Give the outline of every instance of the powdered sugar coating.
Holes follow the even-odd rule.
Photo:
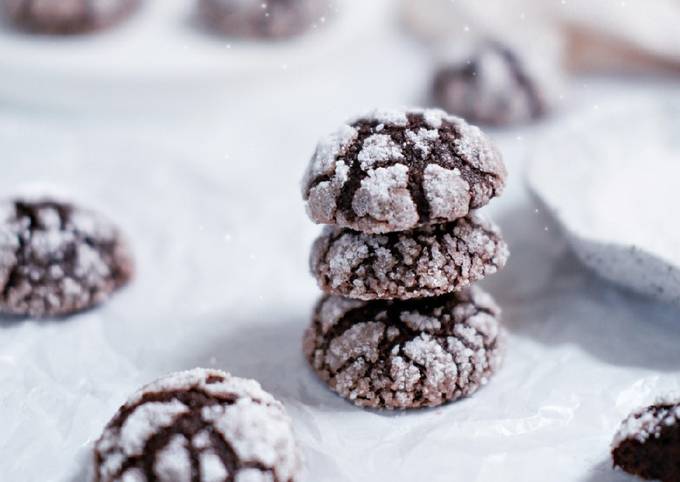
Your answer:
[[[655,479],[672,482],[680,480],[680,399],[676,398],[672,400],[660,400],[654,405],[637,410],[628,416],[622,423],[612,442],[612,456],[614,465],[630,473],[646,479]]]
[[[358,217],[376,219],[390,219],[394,225],[413,225],[417,223],[418,219],[417,209],[411,198],[408,186],[408,167],[403,164],[396,164],[391,166],[368,170],[368,176],[361,180],[360,186],[356,191],[352,203],[352,210]]]
[[[523,52],[515,48],[492,40],[484,39],[470,42],[458,41],[447,44],[447,50],[435,73],[432,88],[432,95],[436,104],[448,111],[462,116],[470,121],[493,125],[505,125],[525,122],[544,116],[552,105],[547,95],[550,90],[546,84],[549,76],[527,59]]]
[[[290,482],[296,480],[300,467],[300,456],[293,437],[291,422],[282,405],[260,387],[256,381],[237,378],[219,370],[195,369],[173,374],[144,387],[130,398],[109,423],[95,446],[96,482],[111,482],[130,478],[136,482],[148,482],[154,480],[173,482],[195,482],[255,481]]]
[[[376,408],[401,409],[435,406],[470,395],[487,382],[501,363],[501,331],[498,319],[501,312],[487,294],[475,287],[439,297],[405,301],[379,301],[363,302],[348,311],[345,299],[337,296],[325,296],[318,302],[311,326],[306,330],[303,343],[305,355],[313,369],[334,391],[358,406]],[[329,320],[325,314],[339,311],[345,312],[342,317]],[[343,307],[336,310],[334,304]]]
[[[303,196],[307,204],[307,211],[313,221],[323,224],[335,224],[368,233],[381,233],[407,230],[419,226],[451,221],[466,215],[471,210],[482,206],[501,193],[505,182],[506,172],[500,154],[488,138],[476,127],[467,124],[464,120],[436,109],[424,110],[409,110],[376,111],[354,120],[319,142],[303,180]]]
[[[327,2],[321,0],[199,0],[199,7],[201,15],[206,23],[222,33],[230,36],[250,38],[282,38],[294,36],[304,32],[323,16],[328,14]]]
[[[406,299],[438,295],[461,289],[486,276],[494,273],[505,265],[509,253],[497,227],[476,212],[450,223],[427,226],[409,231],[374,235],[367,234],[328,225],[313,246],[310,261],[311,270],[320,286],[325,292],[362,300],[383,299]]]
[[[4,9],[13,22],[23,28],[42,33],[65,34],[78,33],[102,29],[115,23],[128,16],[139,4],[139,0],[2,0]]]
[[[642,443],[646,441],[651,437],[658,438],[663,428],[678,424],[680,423],[680,399],[674,401],[666,400],[660,402],[652,406],[639,409],[628,416],[622,423],[612,442],[612,448],[615,448],[625,440],[636,440]]]
[[[62,202],[46,199],[18,199],[0,203],[0,312],[23,315],[40,316],[62,315],[85,309],[103,301],[131,278],[133,269],[131,256],[126,244],[117,228],[100,215]]]
[[[451,169],[447,169],[435,164],[431,164],[426,167],[423,173],[423,186],[426,197],[430,205],[432,215],[437,218],[444,218],[456,216],[461,217],[465,215],[466,211],[465,206],[469,206],[470,202],[470,185],[462,177],[460,172],[457,168]]]

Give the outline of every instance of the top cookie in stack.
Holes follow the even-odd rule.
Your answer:
[[[437,296],[461,290],[503,267],[509,253],[497,227],[474,211],[502,192],[507,175],[500,153],[478,128],[440,110],[407,110],[402,111],[377,111],[352,121],[319,143],[303,181],[303,192],[309,215],[315,222],[330,224],[316,241],[312,250],[311,269],[321,288],[327,293],[368,301],[376,299],[408,299]]]
[[[377,111],[352,121],[321,141],[317,148],[303,181],[303,194],[310,217],[316,223],[337,225],[366,233],[384,233],[405,230],[452,221],[465,216],[472,210],[483,206],[502,192],[506,177],[506,171],[499,152],[482,132],[459,117],[451,116],[440,110]]]

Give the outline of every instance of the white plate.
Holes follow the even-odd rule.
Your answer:
[[[596,106],[586,113],[579,112],[571,118],[556,123],[537,146],[528,168],[528,179],[531,189],[553,214],[564,230],[571,245],[581,260],[604,277],[640,292],[668,301],[680,304],[680,225],[677,211],[680,206],[680,99],[672,97],[667,99],[650,98],[622,101],[606,106]]]
[[[164,0],[160,2],[146,0],[141,8],[123,23],[101,33],[63,37],[34,35],[20,32],[5,24],[0,25],[0,96],[23,102],[57,104],[61,106],[118,106],[127,104],[176,102],[182,100],[192,102],[198,98],[214,100],[225,92],[233,92],[239,81],[247,83],[267,75],[284,73],[290,69],[338,53],[371,34],[371,22],[386,4],[388,0],[372,0],[368,2],[353,0],[333,0],[331,9],[334,13],[321,19],[306,33],[290,40],[274,41],[245,41],[218,35],[206,30],[196,17],[195,0]]]

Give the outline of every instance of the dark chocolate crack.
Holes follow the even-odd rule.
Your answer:
[[[680,482],[680,402],[674,403],[663,402],[650,406],[630,415],[623,425],[612,448],[612,463],[629,473],[645,479],[667,482]]]
[[[347,145],[337,146],[334,163],[343,162],[348,168],[346,179],[338,189],[334,199],[327,199],[334,194],[327,194],[319,200],[310,197],[312,191],[321,184],[333,182],[337,174],[326,172],[315,172],[314,167],[310,168],[309,178],[305,180],[304,197],[310,205],[310,214],[316,222],[332,223],[327,219],[314,218],[319,203],[334,203],[335,214],[333,222],[345,227],[367,232],[378,233],[409,229],[417,226],[450,221],[486,204],[492,198],[500,194],[504,186],[505,170],[499,155],[488,139],[484,138],[479,132],[466,125],[462,119],[454,119],[440,112],[441,124],[437,127],[427,122],[426,111],[405,111],[406,125],[387,122],[380,118],[364,117],[352,123],[350,127],[356,130],[356,137]],[[407,225],[397,225],[389,220],[372,218],[370,214],[357,214],[355,203],[357,194],[364,180],[381,168],[389,168],[398,164],[406,166],[408,178],[406,188],[417,213],[417,219]],[[433,216],[431,203],[426,193],[424,180],[426,168],[434,165],[450,171],[457,171],[467,186],[468,195],[464,205],[449,206],[450,215],[444,216]],[[387,136],[401,152],[401,156],[390,156],[386,159],[375,160],[368,166],[362,166],[358,156],[366,146],[366,141],[376,134]],[[417,134],[422,129],[432,132],[433,136],[419,143],[408,137],[408,133]],[[460,146],[465,144],[474,145],[473,152],[462,150]],[[318,149],[312,164],[320,153],[326,151],[327,145]],[[481,164],[476,156],[488,156]],[[449,203],[461,203],[460,198],[456,200]],[[402,209],[396,206],[389,209]],[[427,152],[421,148],[424,144]]]

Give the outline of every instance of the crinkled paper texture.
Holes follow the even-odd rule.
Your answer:
[[[557,230],[525,192],[521,172],[525,151],[539,131],[531,128],[495,136],[508,162],[510,181],[507,192],[486,210],[502,227],[512,252],[508,266],[483,284],[502,306],[509,335],[505,365],[473,398],[435,409],[401,413],[380,413],[356,408],[330,392],[307,367],[301,352],[301,338],[318,291],[306,265],[310,246],[319,229],[306,218],[297,185],[317,138],[348,116],[369,106],[401,104],[420,84],[419,53],[404,45],[395,58],[358,55],[351,66],[333,59],[331,71],[347,84],[332,97],[325,96],[324,72],[311,73],[307,80],[296,75],[252,96],[245,95],[223,115],[140,120],[109,119],[105,121],[53,115],[31,116],[7,110],[0,115],[1,193],[6,196],[30,184],[48,183],[104,212],[120,224],[130,238],[137,260],[137,277],[128,288],[97,309],[61,321],[1,320],[0,328],[0,481],[80,482],[84,479],[90,446],[119,405],[139,386],[171,371],[200,366],[223,368],[239,376],[254,377],[288,408],[307,462],[303,481],[545,481],[604,481],[629,480],[609,467],[608,446],[620,422],[632,409],[680,386],[680,327],[678,310],[623,291],[593,275],[568,252]],[[581,105],[592,106],[599,95],[628,95],[607,85],[583,93]],[[368,48],[386,48],[396,40],[388,36]],[[349,74],[373,68],[374,80]]]

